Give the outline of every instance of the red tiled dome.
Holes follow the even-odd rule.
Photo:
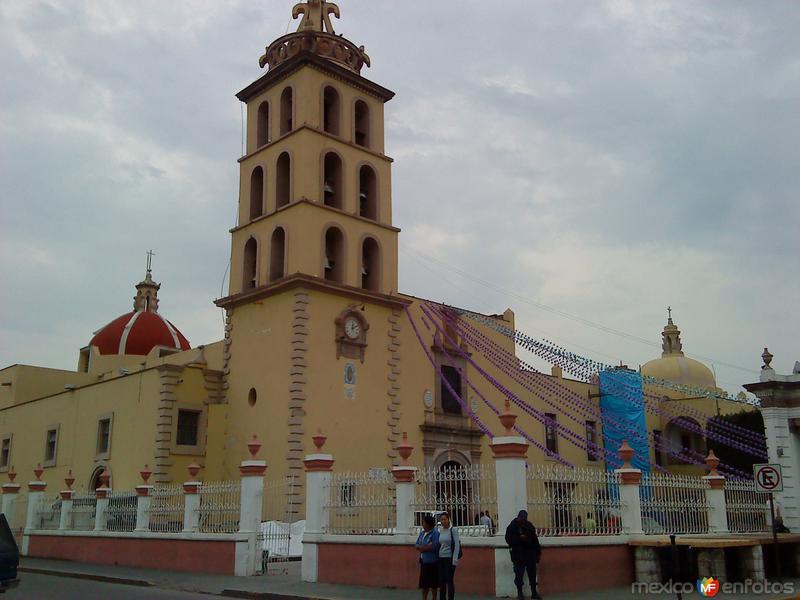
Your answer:
[[[144,311],[133,311],[117,318],[98,331],[91,340],[90,345],[97,346],[101,354],[106,355],[122,354],[135,355],[146,355],[156,346],[164,346],[183,350],[187,350],[191,347],[188,341],[179,330],[166,319],[156,312]]]

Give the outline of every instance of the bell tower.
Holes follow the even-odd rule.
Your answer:
[[[231,272],[229,298],[260,295],[263,290],[284,284],[287,278],[307,277],[338,288],[390,296],[397,292],[397,228],[392,226],[391,183],[391,159],[384,154],[384,105],[395,93],[362,77],[360,71],[371,62],[365,50],[334,32],[331,17],[340,17],[339,6],[325,0],[310,0],[293,6],[293,18],[303,17],[297,30],[270,43],[259,62],[268,72],[236,95],[247,106],[246,155],[240,158],[239,223],[232,229]]]

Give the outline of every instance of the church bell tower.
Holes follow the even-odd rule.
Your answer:
[[[361,76],[361,69],[371,63],[366,51],[333,31],[331,16],[339,18],[339,6],[325,0],[311,0],[294,6],[293,18],[303,17],[297,30],[272,42],[258,62],[269,71],[236,95],[247,106],[246,153],[240,160],[239,222],[232,230],[231,271],[229,297],[255,296],[296,276],[311,278],[342,288],[392,296],[397,290],[397,228],[392,226],[391,185],[391,159],[384,154],[384,104],[395,94]]]

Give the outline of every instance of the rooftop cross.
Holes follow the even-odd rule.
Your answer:
[[[156,255],[155,254],[151,249],[146,253],[147,257],[147,273],[151,273],[151,267],[152,257]]]
[[[297,31],[326,31],[331,34],[335,34],[329,15],[333,14],[336,18],[340,18],[340,12],[339,8],[335,3],[324,0],[308,0],[304,3],[298,3],[293,8],[292,17],[296,19],[301,13],[303,17]]]
[[[672,321],[672,320],[671,311],[672,311],[671,306],[668,306],[668,321],[671,325]]]

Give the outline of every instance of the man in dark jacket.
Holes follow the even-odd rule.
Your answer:
[[[515,584],[517,588],[519,600],[524,600],[523,591],[524,580],[523,579],[526,569],[532,592],[532,599],[541,600],[537,587],[536,579],[537,565],[541,556],[541,547],[539,543],[535,528],[528,518],[528,512],[522,509],[516,518],[508,525],[505,535],[505,540],[509,547],[515,575]]]

